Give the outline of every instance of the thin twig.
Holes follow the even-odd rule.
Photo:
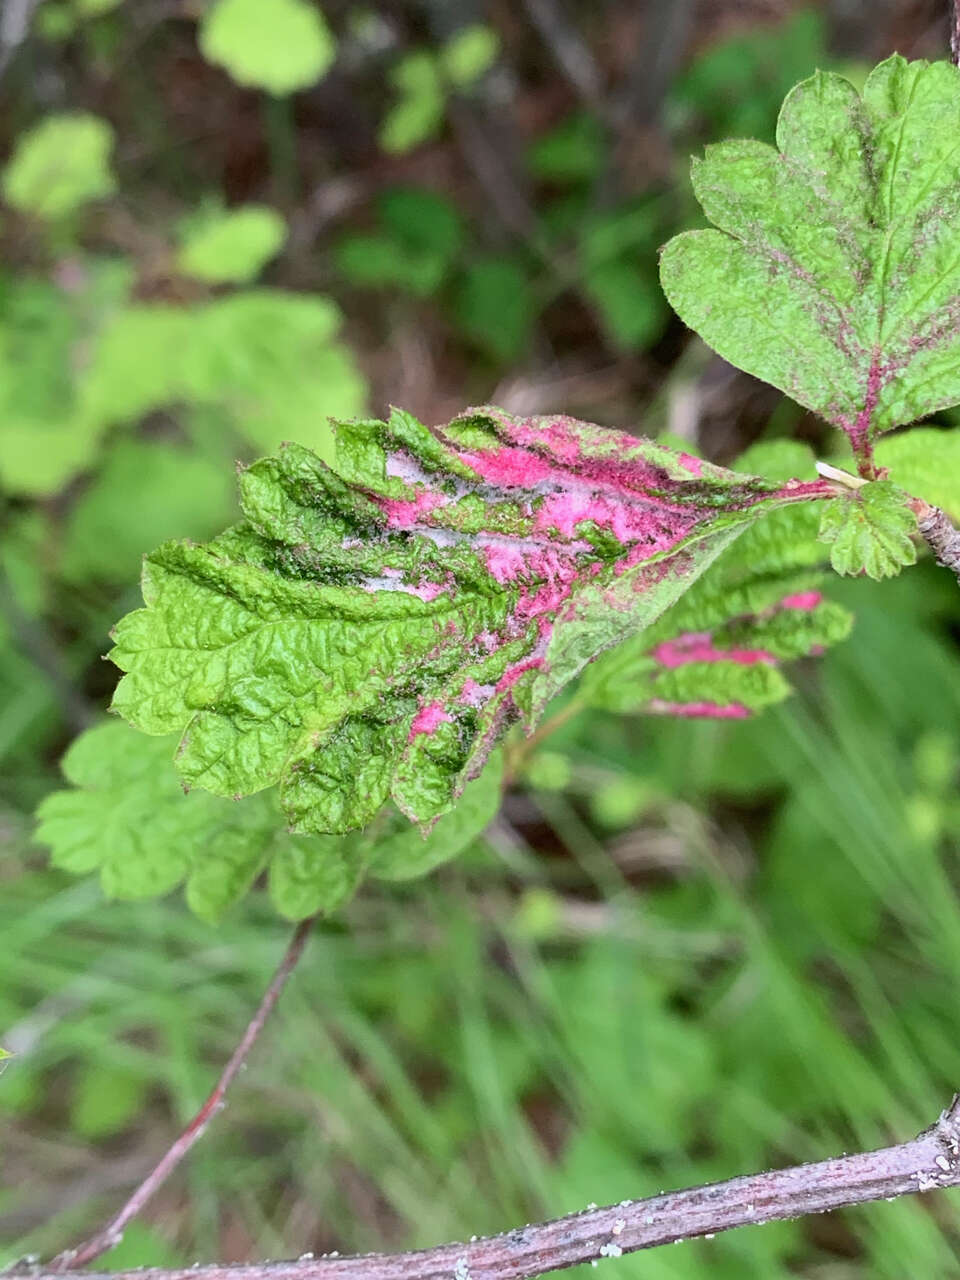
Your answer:
[[[197,1266],[187,1269],[154,1269],[85,1275],[85,1280],[525,1280],[554,1270],[697,1237],[707,1237],[740,1226],[792,1218],[923,1191],[960,1185],[960,1097],[956,1096],[937,1122],[912,1141],[870,1152],[851,1155],[605,1207],[489,1237],[404,1254],[349,1257],[328,1256],[275,1263]],[[31,1280],[46,1280],[59,1272],[36,1269]]]
[[[251,1021],[208,1098],[178,1138],[110,1222],[98,1233],[77,1247],[62,1252],[45,1268],[48,1274],[53,1275],[76,1270],[99,1257],[122,1239],[125,1228],[140,1212],[202,1135],[213,1116],[222,1108],[225,1094],[244,1062],[278,1000],[287,980],[299,961],[316,916],[298,924],[282,959]]]
[[[917,499],[911,504],[917,516],[918,528],[939,564],[949,569],[960,579],[960,533],[943,510]]]
[[[960,67],[960,0],[952,0],[951,7],[951,24],[950,39],[951,59],[954,65]]]
[[[560,7],[557,0],[523,0],[524,7],[530,19],[553,54],[556,62],[583,101],[603,116],[608,111],[603,95],[602,78],[596,61],[588,45]]]

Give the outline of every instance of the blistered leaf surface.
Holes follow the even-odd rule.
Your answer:
[[[779,483],[736,474],[658,445],[560,417],[521,419],[488,408],[469,412],[444,428],[429,429],[401,411],[389,421],[337,423],[333,465],[294,445],[246,470],[240,484],[246,521],[206,546],[167,543],[146,559],[143,585],[146,606],[119,623],[112,658],[125,672],[113,706],[148,734],[183,733],[176,764],[185,780],[221,795],[247,794],[277,784],[294,830],[341,833],[365,825],[389,796],[409,819],[427,824],[450,808],[508,725],[519,718],[532,728],[547,701],[599,653],[655,621],[745,527],[766,511],[833,493],[823,481]]]
[[[711,146],[692,169],[696,195],[716,229],[687,232],[670,241],[663,254],[660,274],[667,296],[682,318],[728,361],[778,387],[847,433],[864,474],[872,476],[871,437],[960,400],[960,259],[956,248],[960,203],[960,72],[948,63],[909,62],[895,55],[872,71],[861,95],[841,76],[819,72],[796,87],[785,99],[777,125],[777,147],[746,139]]]

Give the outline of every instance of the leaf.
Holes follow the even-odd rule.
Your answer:
[[[63,287],[27,276],[0,280],[0,481],[12,492],[43,496],[54,492],[94,457],[104,423],[83,415],[80,403],[89,347],[123,302],[131,282],[131,271],[125,263],[72,259],[63,266]]]
[[[81,411],[84,418],[100,425],[132,419],[179,401],[222,405],[233,414],[240,429],[260,448],[273,448],[287,438],[301,438],[323,453],[331,447],[327,416],[361,413],[366,400],[366,385],[348,349],[333,341],[342,317],[334,302],[320,295],[305,295],[255,288],[192,308],[153,304],[128,307],[105,329],[93,351],[90,369],[83,385]]]
[[[323,78],[335,58],[336,45],[322,14],[315,5],[304,0],[216,0],[204,15],[199,32],[199,47],[207,61],[224,67],[239,85],[264,89],[279,97],[307,88]]]
[[[198,227],[193,228],[183,244],[177,258],[177,269],[184,274],[213,283],[249,283],[282,248],[287,236],[286,221],[276,210],[264,205],[247,205],[204,220]]]
[[[364,870],[365,846],[344,837],[320,836],[291,836],[286,839],[271,863],[269,881],[270,899],[279,913],[290,920],[306,919],[320,911],[331,913],[352,895]]]
[[[178,534],[199,538],[211,536],[234,512],[233,486],[226,468],[211,459],[162,441],[120,440],[113,444],[102,467],[71,509],[66,525],[61,570],[70,581],[98,580],[124,582],[136,572],[143,554],[158,542]]]
[[[335,252],[338,267],[354,285],[374,287],[395,286],[419,296],[428,296],[441,285],[461,244],[463,235],[462,221],[452,204],[426,189],[398,187],[384,193],[378,202],[380,220],[384,228],[384,234],[351,234],[340,239]]]
[[[168,542],[145,560],[144,607],[118,624],[112,658],[124,671],[113,706],[148,734],[183,733],[176,764],[185,780],[221,795],[247,794],[278,783],[284,808],[297,831],[343,832],[366,824],[389,795],[408,818],[426,825],[451,808],[509,723],[519,718],[531,729],[549,699],[599,653],[654,622],[749,524],[771,509],[831,495],[832,485],[819,481],[778,484],[742,476],[652,443],[562,418],[516,419],[496,409],[481,409],[432,431],[399,410],[386,422],[338,422],[331,466],[295,445],[250,467],[240,479],[245,521],[207,546]]]
[[[960,431],[920,427],[887,437],[878,442],[876,452],[877,465],[889,469],[889,478],[903,490],[945,510],[955,521],[960,519]]]
[[[470,264],[459,283],[455,305],[460,326],[464,333],[495,358],[506,363],[516,358],[529,342],[533,319],[533,300],[531,282],[521,266],[514,259],[492,256],[487,256]]]
[[[706,575],[652,626],[601,658],[586,671],[581,693],[590,704],[615,712],[730,719],[741,719],[787,697],[791,688],[781,669],[783,663],[823,650],[847,637],[853,620],[846,609],[824,598],[821,590],[825,550],[817,540],[820,504],[800,504],[777,510],[746,530]],[[737,468],[774,480],[814,475],[813,457],[807,445],[783,440],[756,444],[737,460]]]
[[[538,138],[529,150],[528,165],[534,176],[545,181],[560,183],[574,183],[595,179],[603,170],[607,162],[608,146],[604,127],[597,117],[586,112],[576,112],[563,121],[551,131]]]
[[[37,839],[52,848],[51,864],[76,875],[98,870],[107,897],[137,899],[163,895],[188,878],[188,900],[195,913],[213,920],[249,887],[263,862],[281,820],[268,797],[257,797],[242,804],[198,792],[185,794],[171,765],[176,743],[171,739],[138,739],[123,722],[111,722],[89,729],[74,741],[61,765],[74,789],[55,792],[44,799],[38,809]]]
[[[667,105],[670,113],[684,122],[695,123],[701,134],[714,139],[737,135],[773,141],[776,118],[781,99],[797,80],[807,76],[827,62],[823,13],[803,8],[775,26],[757,26],[707,47],[675,82]]]
[[[491,68],[498,56],[500,44],[498,34],[490,27],[479,23],[467,26],[458,31],[442,48],[439,55],[440,67],[446,79],[457,89],[468,89]]]
[[[389,153],[400,154],[405,153],[435,135],[442,123],[445,105],[445,97],[438,65],[433,55],[426,51],[413,51],[401,59],[392,70],[389,79],[397,94],[397,100],[384,119],[379,135],[380,146]]]
[[[418,877],[459,855],[482,833],[496,815],[500,805],[503,776],[502,754],[496,751],[488,762],[480,776],[467,784],[455,808],[439,819],[425,837],[397,814],[391,829],[377,831],[371,838],[370,874],[380,879],[400,881]]]
[[[716,229],[686,232],[670,241],[661,258],[661,278],[665,292],[682,319],[727,360],[778,387],[847,433],[863,474],[872,479],[871,442],[874,435],[960,401],[960,257],[955,252],[960,164],[953,137],[960,126],[960,72],[948,63],[908,62],[896,54],[872,71],[861,95],[841,76],[819,72],[796,87],[785,99],[777,126],[777,148],[746,139],[712,146],[693,167],[693,188]]]
[[[99,117],[84,113],[50,115],[18,138],[13,155],[1,174],[4,198],[15,208],[48,219],[59,219],[74,212],[85,203],[112,194],[116,185],[109,163],[114,137],[112,127]]]
[[[864,485],[849,496],[825,507],[821,517],[820,538],[831,546],[830,559],[834,570],[841,575],[864,573],[875,579],[897,575],[902,567],[916,562],[916,547],[910,535],[916,532],[917,522],[907,495],[890,481],[876,481]]]
[[[85,1060],[75,1081],[69,1116],[72,1131],[85,1139],[98,1140],[123,1132],[140,1112],[146,1097],[145,1083],[142,1077],[116,1066],[90,1058]]]

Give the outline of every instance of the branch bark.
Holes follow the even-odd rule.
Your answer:
[[[85,1280],[525,1280],[554,1270],[697,1237],[707,1237],[740,1226],[790,1218],[960,1184],[960,1096],[956,1096],[935,1124],[910,1141],[894,1146],[732,1180],[582,1212],[548,1222],[523,1227],[495,1236],[405,1254],[350,1257],[327,1256],[286,1262],[84,1274]],[[32,1280],[51,1280],[68,1269],[33,1269]]]
[[[181,1134],[120,1210],[101,1231],[80,1245],[59,1254],[45,1267],[45,1274],[52,1276],[78,1270],[95,1260],[121,1240],[126,1227],[139,1213],[203,1134],[214,1115],[223,1107],[225,1094],[247,1057],[278,1000],[287,980],[299,961],[316,917],[312,917],[298,925],[279,965],[251,1021],[206,1101]]]
[[[917,517],[918,528],[938,563],[949,569],[960,579],[960,534],[944,511],[940,508],[918,500],[912,504]]]

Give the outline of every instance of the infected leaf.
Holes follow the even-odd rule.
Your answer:
[[[240,479],[245,521],[206,546],[169,542],[146,558],[143,584],[146,606],[119,623],[112,658],[125,672],[113,706],[148,734],[183,733],[176,764],[184,780],[220,795],[248,794],[276,784],[295,831],[340,833],[366,825],[389,796],[409,819],[427,825],[449,810],[509,724],[520,718],[530,730],[548,701],[597,654],[654,622],[749,524],[769,510],[834,494],[823,480],[773,482],[734,473],[659,445],[560,417],[517,419],[493,408],[468,412],[444,428],[429,429],[399,410],[388,421],[338,422],[331,466],[296,445],[252,466]]]
[[[819,72],[795,87],[784,100],[777,127],[777,148],[750,139],[711,145],[693,167],[694,191],[715,228],[675,236],[662,253],[661,278],[667,296],[682,318],[728,361],[773,384],[847,433],[863,474],[873,479],[872,440],[878,434],[960,401],[960,257],[955,250],[960,209],[960,154],[954,140],[960,125],[960,72],[947,62],[908,61],[895,54],[872,71],[861,94],[840,75]]]

